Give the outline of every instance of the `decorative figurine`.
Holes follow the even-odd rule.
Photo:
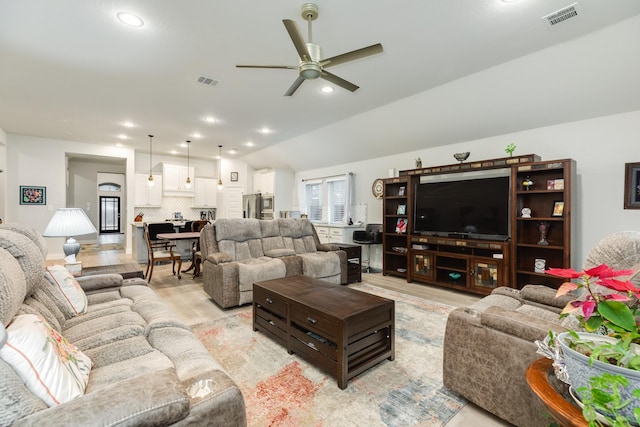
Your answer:
[[[422,162],[420,157],[419,157],[415,159],[415,167],[416,169],[421,168],[422,168]]]
[[[526,207],[524,207],[521,212],[522,212],[522,218],[531,218],[531,212],[532,212],[530,208]]]
[[[516,146],[514,143],[510,143],[504,150],[511,158],[513,155],[514,150],[515,152]]]
[[[534,183],[532,179],[528,176],[526,177],[525,177],[522,183],[523,188],[527,191],[531,189],[530,188]]]
[[[454,158],[462,163],[463,162],[469,157],[470,153],[471,152],[459,152],[461,153],[456,153],[454,154]]]
[[[550,223],[546,221],[543,221],[538,223],[538,229],[540,236],[540,240],[536,243],[539,245],[549,245],[548,240],[547,242],[547,237],[550,225]]]

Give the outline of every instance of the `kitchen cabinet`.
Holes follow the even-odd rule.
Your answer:
[[[343,225],[314,225],[316,232],[321,243],[325,244],[328,243],[346,243],[350,244],[353,243],[352,237],[354,230],[364,230],[364,226],[360,225],[345,226]]]
[[[269,171],[258,171],[254,173],[253,186],[253,193],[271,194],[275,194],[275,179],[276,173],[273,169]]]
[[[194,188],[195,194],[192,206],[196,208],[211,208],[216,207],[217,191],[217,180],[212,178],[194,178]]]
[[[180,196],[193,197],[195,194],[193,181],[195,178],[194,174],[195,170],[194,167],[190,167],[174,164],[163,163],[163,194],[170,196]],[[192,181],[190,188],[187,188],[186,183],[186,177],[190,177]]]
[[[279,217],[279,211],[293,210],[294,177],[292,171],[268,169],[270,170],[263,170],[255,171],[253,175],[253,192],[265,194],[274,196],[274,204],[273,209],[275,217]]]
[[[135,173],[134,194],[134,207],[158,207],[162,205],[163,176],[161,175],[154,174],[154,185],[150,187],[148,185],[148,174],[144,173]]]

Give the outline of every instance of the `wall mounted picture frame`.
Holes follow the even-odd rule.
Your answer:
[[[564,201],[555,201],[554,204],[553,210],[551,216],[554,217],[562,217],[564,213]]]
[[[239,178],[238,172],[231,172],[230,175],[230,181],[232,182],[236,182],[240,179]]]
[[[624,209],[640,209],[640,162],[634,163],[625,163],[625,182],[624,205]]]
[[[20,205],[46,205],[46,187],[42,186],[20,186],[19,194],[20,200]]]

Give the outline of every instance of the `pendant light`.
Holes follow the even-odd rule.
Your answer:
[[[190,159],[190,149],[189,151],[190,143],[192,141],[188,140],[185,142],[187,143],[188,153],[188,159],[187,174],[185,188],[190,189],[191,187],[191,180],[189,175]]]
[[[152,139],[154,135],[149,134],[150,141],[149,142],[149,175],[147,185],[150,187],[154,186],[154,178],[152,174]]]
[[[222,190],[223,189],[223,185],[221,177],[222,159],[221,153],[222,145],[218,145],[219,149],[219,165],[218,176],[219,174],[218,184],[217,186],[218,190]]]

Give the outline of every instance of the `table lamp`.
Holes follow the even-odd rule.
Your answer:
[[[97,231],[84,211],[80,208],[59,208],[50,221],[43,233],[43,237],[66,237],[68,238],[63,247],[67,262],[72,263],[76,262],[76,257],[80,250],[80,245],[72,236],[84,235],[93,233],[97,233]]]

